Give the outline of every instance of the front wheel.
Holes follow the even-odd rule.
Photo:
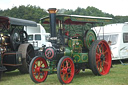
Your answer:
[[[89,64],[92,71],[95,75],[104,75],[108,74],[109,71],[111,67],[111,52],[109,46],[105,40],[95,40],[91,46],[89,52]]]
[[[59,80],[62,84],[66,84],[70,83],[73,79],[75,71],[74,63],[72,59],[70,57],[66,56],[65,56],[63,57],[59,60],[59,62],[57,68],[57,75]]]
[[[48,73],[48,71],[42,71],[43,68],[48,68],[48,65],[46,61],[43,57],[37,57],[39,56],[35,57],[34,57],[31,62],[29,68],[29,73],[31,78],[33,82],[37,83],[44,82],[46,80]]]

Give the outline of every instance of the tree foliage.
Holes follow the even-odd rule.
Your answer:
[[[22,5],[18,7],[13,7],[12,9],[0,10],[0,16],[6,16],[18,18],[24,19],[31,20],[38,22],[40,21],[40,18],[47,16],[48,16],[48,14],[45,9],[42,9],[42,8],[30,5],[25,6],[23,5]],[[128,16],[115,16],[111,14],[103,12],[100,10],[94,7],[90,6],[89,6],[85,9],[86,8],[82,8],[78,7],[76,10],[68,9],[59,9],[58,14],[63,14],[61,13],[72,15],[79,15],[92,16],[105,17],[109,17],[113,18],[112,22],[110,23],[121,23],[128,22]],[[48,33],[48,27],[44,28],[47,30]]]
[[[3,11],[1,10],[0,12],[0,16],[6,16],[18,18],[24,19],[31,20],[38,22],[39,22],[40,18],[44,17],[44,16],[48,15],[46,11],[43,9],[42,9],[39,7],[29,5],[25,6],[24,5],[17,7],[13,7],[12,9],[8,9]]]

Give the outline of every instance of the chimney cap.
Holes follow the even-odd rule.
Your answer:
[[[48,9],[49,13],[56,13],[57,11],[57,9],[55,8],[50,8]]]

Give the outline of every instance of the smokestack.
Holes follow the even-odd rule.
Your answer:
[[[49,11],[50,23],[50,27],[51,37],[56,37],[56,15],[57,9],[55,8],[49,8],[48,11]]]

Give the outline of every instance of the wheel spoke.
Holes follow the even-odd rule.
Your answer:
[[[63,72],[61,75],[62,79],[64,79],[65,74]]]
[[[45,63],[41,62],[41,66]]]
[[[108,62],[104,61],[102,62],[106,65],[108,65]]]
[[[98,53],[96,53],[96,60],[99,60],[100,58],[100,54]]]
[[[38,74],[38,79],[40,79],[40,71]]]
[[[66,60],[66,66],[68,69],[69,62],[68,64],[68,60]]]
[[[66,75],[66,80],[68,80],[68,72]]]
[[[62,70],[64,67],[64,62],[61,66]]]
[[[96,61],[96,64],[100,63],[101,60],[100,59]]]
[[[105,44],[101,43],[101,47],[103,47],[103,45]]]
[[[98,46],[100,45],[97,46],[98,48],[99,53],[101,53],[101,48]]]
[[[35,65],[38,67],[37,61],[36,63],[35,61]]]
[[[33,71],[34,76],[37,72],[35,71]]]
[[[101,70],[103,71],[100,71],[104,73],[104,70],[102,66],[101,65]]]
[[[98,53],[96,53],[96,56],[100,57],[100,54]]]
[[[26,55],[30,58],[29,53],[27,51]]]
[[[44,64],[43,61],[40,61],[40,66],[42,66]]]
[[[28,52],[27,50],[27,53],[31,52],[31,50],[30,48]]]
[[[100,72],[102,62],[100,62],[98,66],[98,71]]]
[[[106,50],[103,52],[104,56],[107,52],[108,54],[108,50]]]

